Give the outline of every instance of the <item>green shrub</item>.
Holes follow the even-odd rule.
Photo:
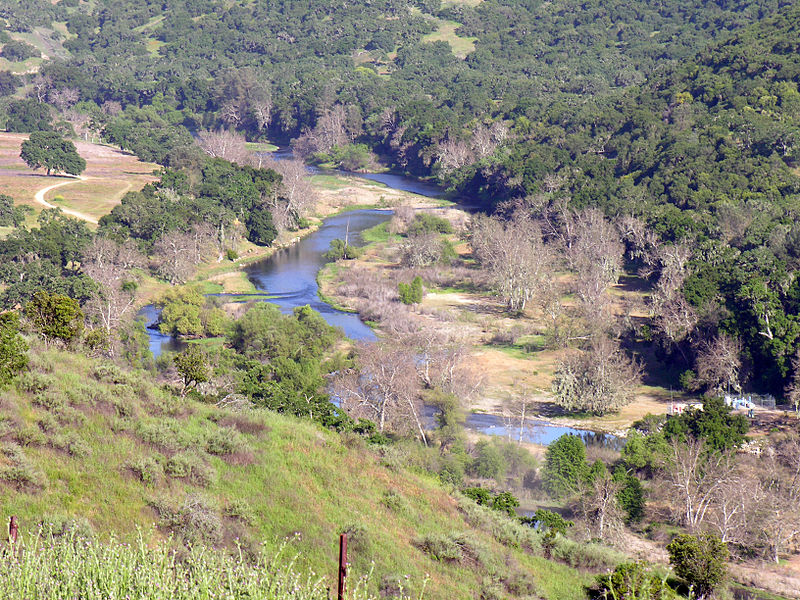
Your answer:
[[[398,283],[398,291],[401,303],[408,305],[421,303],[423,298],[423,283],[421,277],[417,276],[416,275],[410,284],[402,283]]]
[[[611,574],[601,575],[597,577],[595,585],[588,591],[590,598],[601,599],[612,598],[618,600],[667,600],[678,597],[675,593],[666,583],[666,578],[655,573],[650,566],[642,562],[629,562],[618,565]]]
[[[580,483],[586,476],[588,472],[588,466],[586,460],[586,450],[583,441],[577,436],[567,434],[562,436],[548,446],[545,456],[545,464],[543,469],[542,478],[546,491],[553,496],[559,498],[576,492]]]
[[[406,234],[410,236],[431,233],[449,234],[453,231],[452,226],[448,220],[429,213],[417,213],[407,229]]]
[[[222,537],[222,524],[216,509],[203,498],[196,495],[190,495],[185,498],[183,502],[177,505],[168,500],[158,499],[151,501],[151,505],[159,515],[161,525],[181,537],[185,542],[193,544],[205,543],[210,544],[216,544],[220,542]]]
[[[241,499],[234,499],[224,508],[224,515],[227,517],[238,520],[246,524],[251,525],[254,521],[254,514],[251,506],[245,501]]]
[[[171,477],[184,479],[200,486],[206,487],[212,484],[216,477],[216,470],[198,455],[192,452],[180,452],[169,458],[166,463],[164,469],[165,473]]]
[[[676,574],[685,580],[693,590],[695,595],[700,598],[707,598],[727,578],[727,561],[729,554],[726,543],[722,541],[717,535],[710,533],[702,533],[697,536],[683,534],[676,537],[667,547],[671,563]]]
[[[16,444],[4,442],[0,448],[0,453],[3,457],[3,461],[0,464],[0,481],[13,485],[16,489],[21,490],[37,489],[42,487],[46,481],[45,477],[25,455],[21,447]]]
[[[507,465],[502,453],[495,443],[483,440],[476,443],[475,448],[477,455],[470,469],[475,476],[487,479],[494,479],[498,480],[504,475]]]
[[[217,428],[206,434],[205,447],[206,452],[213,455],[223,456],[246,451],[249,449],[247,442],[238,431],[228,428]]]
[[[85,457],[91,454],[91,447],[85,442],[74,432],[66,432],[55,436],[50,439],[50,445],[54,448],[65,452],[74,457]]]
[[[141,482],[148,486],[157,484],[164,475],[164,469],[158,461],[151,457],[141,457],[133,461],[128,465],[130,469],[137,477]]]

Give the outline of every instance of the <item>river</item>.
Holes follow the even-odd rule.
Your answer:
[[[328,323],[341,328],[349,338],[357,340],[375,340],[376,336],[371,328],[362,322],[357,314],[336,309],[320,299],[318,293],[317,274],[327,261],[323,257],[333,239],[347,239],[354,246],[362,245],[362,232],[391,218],[391,211],[366,209],[347,212],[326,219],[320,228],[293,245],[277,252],[270,257],[244,267],[249,279],[258,291],[265,295],[265,300],[278,305],[283,312],[290,313],[296,307],[309,305],[323,316]],[[615,436],[551,424],[543,421],[528,419],[522,433],[522,441],[545,446],[567,432],[579,436],[588,444],[618,448],[624,440]],[[519,434],[519,424],[508,427],[501,416],[482,413],[470,413],[466,420],[467,428],[488,435],[507,437],[517,441]],[[186,344],[157,330],[158,309],[149,304],[140,311],[140,315],[147,320],[151,351],[155,357],[166,351],[179,351]],[[439,191],[429,185],[399,175],[346,173],[351,175],[380,181],[390,187],[429,196],[440,195]],[[226,294],[225,298],[236,299],[237,294]]]

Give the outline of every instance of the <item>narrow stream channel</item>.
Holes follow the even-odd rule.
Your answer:
[[[356,340],[375,340],[376,336],[370,327],[363,323],[357,314],[339,310],[322,301],[318,295],[317,274],[327,261],[323,257],[333,239],[348,239],[349,243],[356,246],[363,245],[362,232],[391,218],[391,210],[357,210],[340,214],[326,219],[320,228],[290,247],[280,250],[270,257],[244,267],[248,277],[258,291],[265,294],[265,300],[278,305],[283,312],[290,313],[296,307],[309,305],[323,316],[328,323],[341,328],[347,337]],[[619,448],[625,439],[606,434],[549,424],[543,421],[528,419],[522,433],[522,441],[546,446],[566,432],[579,436],[588,444]],[[148,304],[138,314],[145,319],[150,340],[150,349],[155,357],[166,351],[179,351],[185,346],[184,342],[159,332],[157,328],[159,308]],[[496,415],[480,413],[472,413],[467,416],[466,427],[482,434],[506,437],[516,441],[519,436],[519,425],[508,427],[503,418]],[[388,174],[346,174],[377,180],[392,188],[405,190],[427,196],[437,196],[440,192],[436,188],[403,176]],[[225,296],[234,300],[238,295],[230,294]]]

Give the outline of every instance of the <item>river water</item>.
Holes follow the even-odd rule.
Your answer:
[[[317,274],[327,261],[323,257],[333,239],[348,239],[349,244],[362,246],[362,232],[391,218],[391,210],[357,210],[340,214],[326,219],[320,228],[293,245],[277,252],[268,258],[245,267],[248,277],[258,291],[264,294],[265,300],[278,305],[283,312],[289,313],[299,306],[309,305],[323,316],[328,323],[341,328],[347,337],[356,340],[375,340],[376,336],[371,328],[363,323],[357,314],[336,309],[321,300],[318,295]],[[566,433],[577,435],[588,444],[619,448],[625,439],[606,434],[554,425],[542,421],[527,419],[521,438],[524,442],[547,445]],[[508,426],[502,417],[481,413],[472,413],[467,416],[466,427],[482,434],[505,437],[516,441],[519,436],[519,424]],[[157,328],[159,309],[151,304],[141,310],[139,315],[146,320],[150,342],[150,350],[156,357],[166,351],[179,351],[185,346],[184,342],[160,333]],[[440,196],[440,190],[419,181],[393,174],[366,174],[346,173],[381,182],[392,188],[404,190],[431,197]],[[237,294],[229,294],[224,296],[235,301]],[[252,299],[253,294],[247,294],[247,300]]]

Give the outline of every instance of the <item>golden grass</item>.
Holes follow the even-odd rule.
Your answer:
[[[52,191],[47,195],[46,200],[51,201],[54,196],[61,196],[65,199],[59,205],[99,218],[116,206],[127,191],[140,189],[147,183],[157,179],[153,172],[159,166],[152,163],[144,163],[134,156],[109,146],[77,141],[76,145],[78,152],[87,162],[87,168],[83,175],[87,177],[88,181],[74,183]],[[17,203],[31,205],[38,213],[43,207],[34,200],[35,193],[45,187],[65,180],[60,177],[47,177],[40,171],[36,172],[27,167],[19,157],[22,142],[28,138],[28,134],[10,133],[0,133],[0,191],[14,198]]]
[[[474,37],[460,37],[455,32],[461,25],[460,23],[448,20],[441,20],[438,30],[426,35],[422,39],[427,42],[444,41],[449,44],[454,55],[462,59],[475,50],[475,43],[478,38]]]

